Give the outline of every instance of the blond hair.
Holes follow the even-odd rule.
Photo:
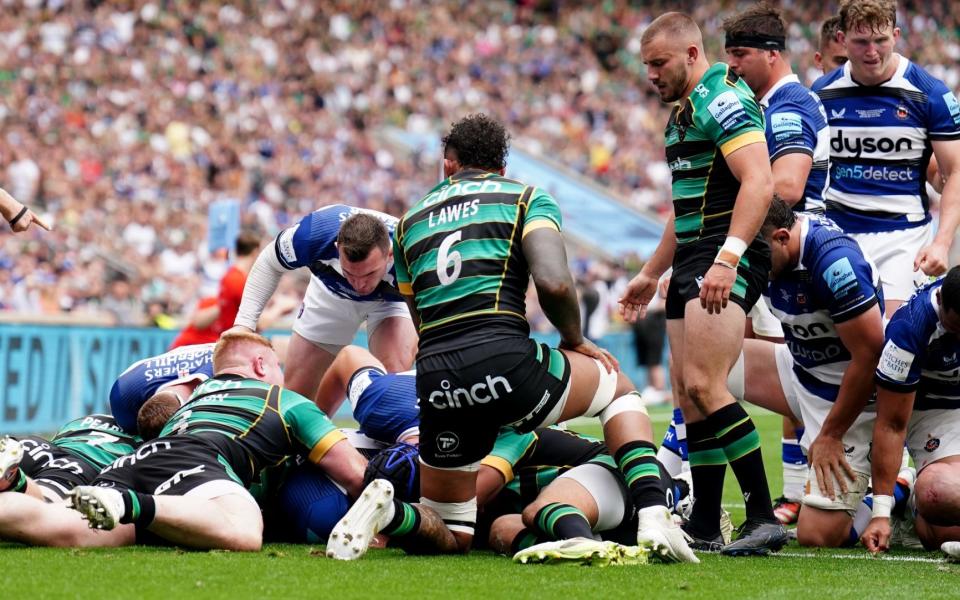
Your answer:
[[[273,349],[271,342],[262,335],[242,329],[235,329],[223,333],[214,347],[213,356],[213,370],[215,374],[220,372],[222,368],[228,366],[230,362],[230,355],[237,346],[247,343],[257,344],[268,348]]]
[[[702,50],[703,46],[701,31],[695,21],[688,14],[677,12],[667,12],[653,20],[640,37],[642,45],[648,43],[661,34],[666,35],[668,39],[692,43]]]
[[[875,33],[880,31],[887,26],[896,27],[896,17],[897,5],[895,0],[845,0],[840,4],[839,15],[839,29],[846,33],[863,28]]]

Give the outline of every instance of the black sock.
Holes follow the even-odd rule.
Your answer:
[[[534,519],[534,531],[552,540],[560,540],[578,537],[592,538],[593,534],[590,524],[582,512],[574,506],[562,503],[550,503],[539,510]]]
[[[760,446],[760,439],[753,422],[740,404],[735,403],[723,407],[707,417],[705,423],[709,424],[710,430],[718,440],[718,444],[732,468],[737,479],[745,501],[747,519],[776,522],[772,507],[771,499],[764,468]]]
[[[392,537],[402,537],[412,535],[418,532],[421,522],[421,517],[419,512],[413,505],[394,499],[394,515],[392,519],[380,532]]]
[[[148,494],[142,494],[131,489],[121,490],[124,506],[124,514],[120,519],[120,523],[133,523],[141,527],[145,527],[150,525],[154,519],[156,510],[156,505],[154,497]]]
[[[689,496],[691,491],[687,481],[679,478],[673,479],[664,465],[658,461],[660,472],[660,486],[661,492],[664,496],[666,505],[669,510],[674,511],[677,505]]]
[[[652,506],[665,506],[666,502],[661,481],[661,465],[656,459],[656,448],[652,443],[643,441],[635,441],[623,444],[615,454],[615,459],[627,483],[631,498],[638,510]]]
[[[689,523],[688,529],[703,539],[712,539],[720,534],[720,516],[723,485],[727,462],[724,452],[705,421],[693,423],[687,423],[688,449],[695,501]]]
[[[527,528],[524,528],[518,532],[511,543],[510,550],[511,554],[515,554],[521,550],[525,549],[543,541],[549,541],[547,540],[541,540],[534,531]]]
[[[21,493],[25,493],[28,483],[28,478],[22,469],[17,468],[18,473],[17,480],[9,489],[9,491]]]

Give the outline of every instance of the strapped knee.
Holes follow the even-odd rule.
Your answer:
[[[604,426],[612,419],[620,414],[628,412],[634,412],[649,415],[639,392],[630,392],[615,399],[599,412],[598,416],[602,426]]]
[[[464,502],[438,502],[422,497],[419,504],[435,510],[450,531],[474,536],[477,512],[477,499],[474,497]]]

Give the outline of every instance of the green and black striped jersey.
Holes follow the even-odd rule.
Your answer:
[[[420,320],[420,352],[434,353],[520,335],[529,336],[529,326],[525,317],[525,296],[531,274],[520,243],[525,234],[540,227],[550,227],[560,232],[562,221],[557,202],[544,190],[492,173],[467,169],[441,182],[407,212],[397,225],[394,238],[394,257],[398,286],[401,293],[413,297]]]
[[[665,129],[666,156],[672,175],[672,193],[675,215],[675,230],[678,244],[686,244],[727,234],[740,184],[730,170],[725,157],[746,145],[766,142],[763,113],[750,89],[726,64],[718,63],[709,68],[691,94],[675,106]]]
[[[102,469],[119,457],[132,453],[142,441],[138,436],[127,433],[117,424],[112,416],[100,414],[93,414],[69,422],[60,428],[51,441],[55,445],[84,459],[98,469]]]
[[[187,402],[173,415],[159,436],[190,435],[200,436],[213,443],[245,486],[250,486],[255,477],[262,469],[282,463],[286,458],[302,451],[312,463],[318,463],[332,446],[346,437],[315,404],[295,392],[257,380],[244,378],[234,375],[219,375],[199,385]]]

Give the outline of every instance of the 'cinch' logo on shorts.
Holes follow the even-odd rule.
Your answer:
[[[512,393],[512,387],[507,379],[502,376],[492,377],[488,374],[484,380],[467,388],[451,389],[452,385],[447,379],[440,382],[441,390],[431,392],[428,398],[429,403],[437,409],[454,408],[460,408],[464,405],[471,406],[478,404],[485,404],[493,400],[499,399],[501,393]]]

